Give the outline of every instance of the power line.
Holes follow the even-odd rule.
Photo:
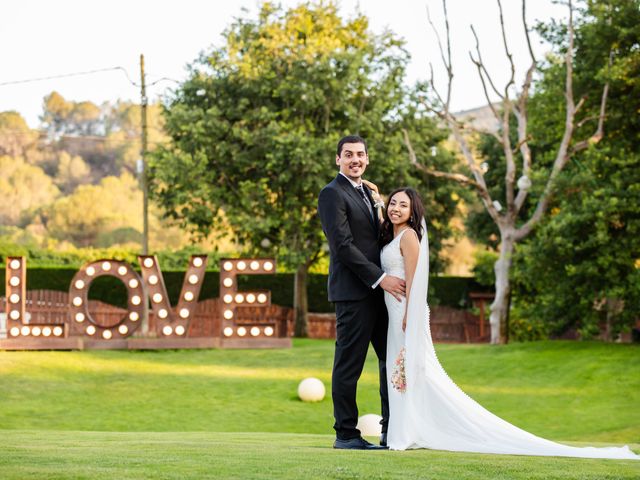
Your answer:
[[[0,82],[0,86],[12,85],[30,83],[54,79],[82,76],[105,72],[112,71],[122,71],[131,85],[136,87],[140,87],[140,85],[134,82],[130,77],[126,69],[120,66],[112,67],[72,73],[49,76],[4,82]]]

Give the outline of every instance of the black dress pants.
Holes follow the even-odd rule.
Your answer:
[[[364,299],[356,301],[347,301],[335,302],[337,322],[336,327],[336,341],[332,380],[332,394],[334,410],[336,437],[343,440],[360,437],[360,431],[356,428],[358,419],[358,409],[356,401],[357,382],[361,376],[370,342],[373,346],[379,361],[382,431],[386,433],[389,417],[389,410],[387,386],[386,359],[388,317],[382,290],[377,289]]]

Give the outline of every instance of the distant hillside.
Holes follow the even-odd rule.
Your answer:
[[[455,117],[461,120],[469,121],[474,128],[489,132],[497,132],[498,128],[498,123],[493,114],[489,105],[479,107],[454,113]],[[494,104],[494,108],[499,108],[500,104]]]

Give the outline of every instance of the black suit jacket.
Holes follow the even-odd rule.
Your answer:
[[[371,287],[383,274],[380,264],[380,253],[378,241],[379,222],[371,216],[365,203],[348,179],[340,174],[321,190],[319,197],[318,209],[324,233],[328,241],[330,250],[330,261],[328,285],[328,296],[330,302],[362,300],[373,292]],[[364,186],[365,191],[373,205],[370,191]]]

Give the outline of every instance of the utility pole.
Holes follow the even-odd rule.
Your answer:
[[[143,193],[143,238],[142,251],[143,255],[148,255],[149,247],[148,214],[148,189],[147,166],[147,102],[144,67],[144,55],[140,54],[140,61],[141,87],[141,128],[142,132],[141,141],[141,160],[142,162],[141,181]]]
[[[141,89],[141,169],[141,184],[143,192],[143,238],[142,251],[143,255],[148,255],[149,250],[148,240],[149,242],[148,221],[148,187],[147,164],[147,102],[145,78],[144,65],[144,55],[140,54],[140,61]],[[141,333],[146,337],[149,333],[148,302],[145,301],[145,306],[141,321]]]

